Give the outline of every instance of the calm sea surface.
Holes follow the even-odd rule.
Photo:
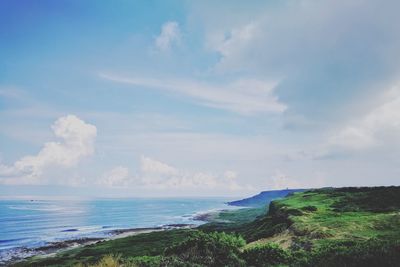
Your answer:
[[[111,230],[119,229],[145,227],[155,227],[170,224],[184,223],[199,224],[203,223],[194,219],[194,215],[212,210],[225,209],[230,207],[223,203],[229,200],[220,198],[180,199],[170,199],[110,199],[75,201],[56,200],[46,201],[12,200],[0,200],[0,259],[4,253],[19,247],[33,248],[43,246],[50,242],[60,241],[85,237],[104,237],[110,234]]]

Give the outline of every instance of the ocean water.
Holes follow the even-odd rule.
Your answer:
[[[34,201],[26,200],[0,200],[0,260],[3,255],[10,254],[10,250],[18,248],[33,248],[43,246],[51,242],[61,241],[87,237],[106,237],[112,230],[120,229],[164,226],[162,225],[184,223],[197,225],[204,222],[195,220],[194,216],[208,211],[231,208],[224,203],[229,200],[220,198],[180,199],[176,198],[162,199],[103,199],[79,201],[53,200]]]

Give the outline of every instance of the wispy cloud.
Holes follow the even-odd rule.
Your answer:
[[[208,83],[191,80],[169,79],[139,78],[141,77],[128,77],[105,73],[101,73],[100,77],[111,81],[149,88],[165,90],[190,97],[200,104],[211,107],[248,115],[258,113],[283,113],[288,108],[285,104],[280,102],[278,98],[274,93],[277,82],[270,82],[254,79],[241,79],[228,83]]]
[[[168,21],[162,25],[161,31],[160,35],[155,38],[155,45],[158,50],[162,51],[166,51],[170,50],[173,45],[177,43],[179,43],[181,36],[180,28],[178,23],[174,21]]]

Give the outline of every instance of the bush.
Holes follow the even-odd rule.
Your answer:
[[[400,186],[392,186],[390,187],[375,187],[363,188],[365,187],[357,188],[341,188],[335,189],[332,195],[340,198],[337,202],[332,205],[333,210],[338,212],[355,211],[387,212],[394,211],[400,209]]]
[[[156,266],[165,267],[201,267],[205,265],[202,265],[189,262],[185,262],[181,259],[175,256],[169,257],[163,257],[161,260],[160,264]]]
[[[136,257],[131,257],[125,260],[124,261],[124,265],[122,266],[148,267],[161,266],[162,258],[161,256],[140,256]]]
[[[95,264],[91,265],[93,264],[86,265],[81,263],[75,265],[75,267],[120,267],[121,265],[121,256],[119,255],[114,255],[110,254],[103,257],[100,261]]]
[[[307,211],[312,212],[317,211],[317,207],[310,205],[308,206],[302,207],[302,208],[303,211]]]
[[[287,264],[290,258],[290,254],[285,250],[281,248],[277,245],[272,243],[268,243],[264,244],[258,245],[244,250],[242,256],[245,260],[248,266],[262,267],[267,266],[271,266],[281,264]]]
[[[310,256],[309,266],[397,266],[400,261],[400,241],[380,241],[372,239],[372,240],[361,242],[352,242],[351,244],[340,242],[329,243],[316,250],[313,251]]]
[[[209,266],[244,266],[244,261],[239,257],[240,253],[239,249],[245,245],[245,240],[241,237],[227,234],[223,232],[221,233],[216,232],[207,234],[199,231],[194,233],[187,239],[181,243],[173,246],[166,249],[164,254],[168,257],[178,257],[181,261],[194,264]]]

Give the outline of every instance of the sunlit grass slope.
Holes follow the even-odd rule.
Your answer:
[[[280,217],[285,220],[288,227],[276,235],[284,233],[290,238],[294,245],[317,246],[325,242],[334,241],[358,241],[367,240],[373,238],[385,240],[392,239],[400,239],[400,187],[379,187],[377,188],[357,188],[323,189],[315,190],[302,193],[296,193],[284,199],[273,202],[270,207],[269,218],[273,220]]]

